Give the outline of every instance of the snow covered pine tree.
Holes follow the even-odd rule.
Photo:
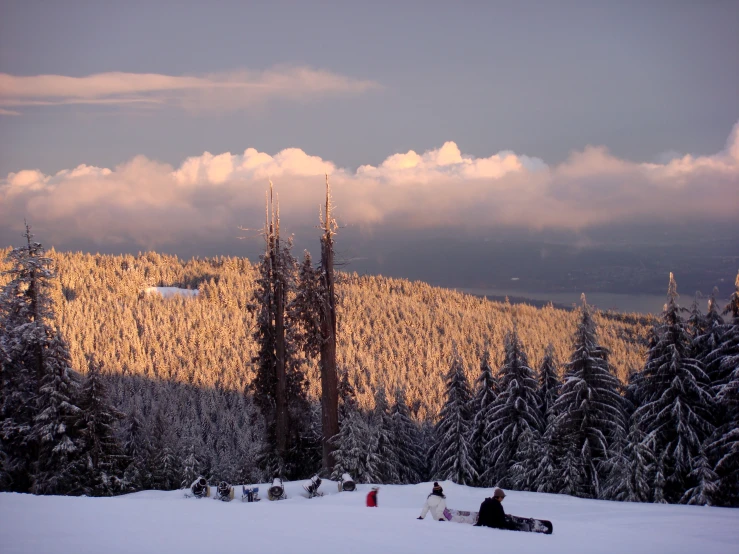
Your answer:
[[[644,435],[644,439],[659,457],[656,469],[664,479],[664,488],[660,491],[657,484],[653,494],[655,502],[663,496],[667,502],[692,502],[694,495],[704,488],[712,486],[707,481],[698,489],[699,482],[713,479],[710,474],[696,470],[706,467],[704,461],[704,441],[713,431],[711,420],[713,401],[709,380],[700,362],[691,357],[692,343],[687,327],[680,315],[680,309],[677,303],[677,288],[674,277],[670,274],[666,305],[655,331],[656,342],[649,351],[646,365],[639,383],[638,395],[643,403],[634,414],[635,421]]]
[[[471,455],[470,440],[471,421],[470,406],[471,394],[461,358],[454,345],[451,365],[446,377],[447,400],[441,410],[439,420],[435,427],[436,441],[431,451],[434,479],[439,480],[449,480],[462,485],[474,483],[478,477]]]
[[[574,351],[565,367],[564,383],[561,388],[561,393],[553,408],[557,415],[555,434],[555,439],[565,453],[558,453],[558,457],[562,462],[558,469],[558,474],[562,480],[558,487],[559,492],[587,498],[600,498],[602,485],[607,477],[612,448],[625,437],[624,405],[620,392],[621,385],[608,360],[609,351],[600,345],[597,338],[596,326],[583,293],[580,320],[574,336]]]
[[[724,325],[719,342],[707,359],[710,368],[715,368],[711,375],[717,376],[714,385],[718,410],[721,420],[708,447],[710,458],[714,463],[717,487],[713,500],[717,505],[739,507],[739,272],[735,284],[736,288],[724,313],[731,316],[731,321]]]
[[[473,461],[478,477],[477,486],[485,486],[492,483],[486,483],[484,479],[485,470],[489,463],[485,453],[485,444],[489,442],[490,438],[486,433],[489,424],[490,408],[498,394],[499,382],[493,375],[490,363],[490,353],[489,348],[486,344],[480,363],[480,374],[476,382],[476,392],[471,402],[472,424],[470,444]]]
[[[526,470],[538,462],[534,457],[534,447],[540,436],[543,425],[540,409],[535,375],[529,364],[527,355],[515,328],[505,336],[505,359],[499,373],[500,385],[500,392],[490,408],[489,421],[485,433],[490,439],[485,446],[485,457],[490,462],[483,477],[484,482],[507,488],[522,489],[528,488],[525,477],[530,473]],[[514,471],[514,464],[518,465]]]
[[[0,391],[0,447],[3,461],[0,483],[3,490],[41,494],[82,493],[81,477],[77,474],[75,464],[81,445],[76,424],[80,411],[76,404],[79,384],[72,369],[68,346],[53,324],[55,318],[51,291],[52,283],[56,276],[41,244],[33,241],[30,227],[26,226],[26,246],[13,249],[6,260],[13,265],[8,273],[11,279],[0,295],[0,374],[2,381]]]

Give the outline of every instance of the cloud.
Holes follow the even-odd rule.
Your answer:
[[[138,105],[151,107],[174,106],[190,110],[238,110],[273,99],[306,100],[342,94],[357,94],[381,86],[373,81],[357,79],[307,67],[276,67],[265,71],[235,71],[197,76],[183,76],[114,72],[102,73],[81,77],[54,75],[19,76],[0,72],[0,113],[7,115],[19,114],[16,108],[81,104],[94,105]]]
[[[272,155],[249,148],[240,154],[205,154],[188,158],[177,168],[139,156],[112,169],[83,165],[51,175],[32,169],[9,174],[0,184],[0,230],[19,235],[23,218],[43,226],[59,244],[85,239],[102,244],[133,243],[149,248],[238,235],[237,226],[260,227],[264,212],[264,196],[269,178],[275,182],[284,223],[291,228],[315,224],[324,192],[324,174],[329,174],[339,223],[371,230],[375,226],[422,229],[440,227],[464,228],[477,233],[500,226],[576,230],[617,223],[688,220],[735,220],[739,197],[739,127],[737,123],[723,151],[711,156],[677,156],[664,163],[636,163],[614,157],[604,147],[587,147],[570,155],[563,163],[550,167],[539,159],[505,151],[483,158],[464,155],[453,141],[421,154],[411,151],[392,155],[377,166],[363,165],[354,172],[293,147]]]

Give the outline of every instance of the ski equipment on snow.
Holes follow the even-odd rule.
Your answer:
[[[547,534],[553,534],[553,525],[551,521],[532,518],[527,518],[510,515],[506,515],[506,520],[513,524],[514,530],[528,532],[533,532]],[[460,523],[475,524],[478,518],[479,512],[475,511],[466,511],[451,509],[446,509],[444,513],[445,517],[450,521]]]

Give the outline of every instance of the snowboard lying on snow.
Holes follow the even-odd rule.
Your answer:
[[[512,522],[518,531],[533,532],[548,534],[553,534],[553,526],[550,521],[531,518],[526,518],[510,515],[506,515],[507,520]],[[473,511],[466,511],[451,509],[444,509],[444,515],[448,521],[460,523],[476,524],[479,512]]]

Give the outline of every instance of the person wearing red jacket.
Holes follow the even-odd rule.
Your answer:
[[[380,487],[372,487],[371,491],[367,494],[366,503],[367,507],[378,507],[377,498],[377,494]]]

